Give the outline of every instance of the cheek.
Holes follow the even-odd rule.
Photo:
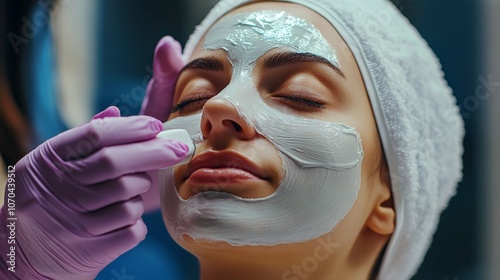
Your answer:
[[[358,196],[353,206],[349,211],[345,217],[330,233],[335,241],[339,243],[342,248],[342,245],[346,245],[348,246],[356,241],[365,224],[368,214],[370,213],[368,205],[369,205],[369,193],[368,188],[364,187],[362,184],[358,193]]]
[[[180,192],[180,186],[184,179],[181,174],[186,174],[187,170],[187,165],[182,165],[180,166],[174,167],[174,180],[175,188],[176,188],[178,192]],[[179,193],[181,197],[183,197],[184,196],[180,193]]]
[[[369,180],[373,180],[372,176],[378,168],[380,164],[382,150],[376,123],[373,114],[367,95],[364,90],[354,92],[354,95],[346,105],[347,111],[344,113],[340,113],[336,120],[347,124],[355,128],[360,135],[364,154],[364,158],[361,171],[362,181],[362,185],[366,184]]]
[[[375,177],[373,175],[377,174],[380,165],[381,157],[381,151],[382,151],[378,133],[375,129],[375,123],[373,126],[367,125],[367,127],[360,127],[360,133],[361,135],[364,153],[364,160],[362,164],[361,177],[362,175],[362,185],[368,184],[368,185],[372,184]]]

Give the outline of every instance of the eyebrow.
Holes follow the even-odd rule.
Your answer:
[[[338,74],[345,79],[345,75],[340,68],[333,64],[325,58],[321,56],[310,53],[281,52],[280,53],[276,53],[269,56],[265,58],[264,62],[264,66],[270,69],[284,66],[293,64],[306,63],[318,63],[326,65],[334,70]]]
[[[202,57],[204,58],[199,58],[194,60],[190,62],[186,65],[180,70],[179,75],[184,71],[190,69],[195,69],[219,72],[224,70],[224,66],[222,61],[219,59],[215,57]]]

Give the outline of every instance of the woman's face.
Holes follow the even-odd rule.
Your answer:
[[[165,128],[183,127],[198,137],[196,154],[190,163],[167,172],[167,181],[172,175],[176,186],[162,186],[163,209],[168,229],[179,242],[184,243],[183,237],[200,241],[219,241],[235,245],[274,245],[308,241],[326,234],[334,228],[339,232],[344,232],[344,238],[356,238],[352,231],[359,232],[372,209],[372,185],[382,183],[379,172],[382,155],[376,126],[360,72],[350,50],[331,24],[315,13],[299,5],[280,3],[256,3],[236,9],[219,20],[201,41],[177,80],[172,113]],[[235,236],[225,235],[233,230]],[[286,234],[295,230],[301,233]]]

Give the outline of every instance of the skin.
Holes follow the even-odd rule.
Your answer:
[[[229,14],[261,10],[283,10],[293,15],[306,19],[318,28],[337,53],[344,77],[326,65],[314,62],[297,63],[271,69],[265,67],[264,58],[284,50],[272,50],[258,60],[252,76],[262,97],[269,105],[304,117],[343,123],[356,128],[361,135],[364,152],[361,174],[361,187],[355,204],[346,217],[329,233],[316,239],[301,243],[273,246],[234,246],[221,242],[204,242],[194,241],[188,236],[176,241],[200,260],[201,280],[218,279],[370,279],[376,272],[376,261],[395,228],[395,213],[393,208],[387,169],[384,161],[377,128],[363,81],[355,59],[346,44],[330,23],[314,12],[302,6],[288,3],[259,2],[249,4],[230,12]],[[251,186],[228,187],[216,190],[229,192],[247,198],[264,197],[274,193],[282,177],[281,162],[275,147],[243,120],[233,106],[227,101],[207,98],[192,103],[171,115],[170,119],[195,113],[203,110],[201,126],[204,141],[198,145],[195,157],[206,152],[235,152],[247,158],[265,172],[265,178]],[[214,51],[202,50],[203,38],[193,54],[191,61],[199,58],[214,57],[222,62],[224,68],[217,71],[212,70],[187,68],[183,70],[177,82],[174,104],[181,102],[191,95],[201,92],[215,95],[229,83],[231,76],[231,66],[223,50]],[[176,185],[180,196],[186,199],[202,189],[203,187],[189,181],[186,174],[189,164],[175,169]],[[321,101],[322,108],[314,108],[286,98],[278,93],[292,91],[314,92],[314,96]]]

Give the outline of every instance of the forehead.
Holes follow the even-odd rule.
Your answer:
[[[246,57],[248,61],[243,62],[253,62],[270,50],[276,48],[281,48],[300,53],[311,53],[323,57],[333,64],[339,66],[334,49],[328,43],[317,28],[306,20],[292,15],[283,11],[273,10],[261,10],[263,11],[245,12],[226,16],[213,26],[206,36],[203,48],[213,50],[222,49],[226,51],[231,61],[234,62],[240,61]]]
[[[284,12],[302,23],[295,22],[292,29],[291,25],[284,29],[278,27],[279,23],[274,26],[273,30],[268,30],[267,32],[300,32],[305,23],[313,25],[320,35],[326,39],[326,44],[331,50],[335,50],[338,61],[341,65],[347,63],[352,63],[354,60],[347,45],[330,23],[317,13],[303,6],[291,3],[279,2],[249,2],[251,3],[235,9],[222,16],[209,30],[199,42],[193,54],[192,59],[201,56],[200,52],[207,40],[215,40],[213,29],[222,21],[226,21],[238,16],[250,13],[269,10]],[[301,38],[305,41],[303,43],[307,42],[308,38]],[[229,29],[226,34],[232,31]],[[232,34],[233,37],[239,34]]]

